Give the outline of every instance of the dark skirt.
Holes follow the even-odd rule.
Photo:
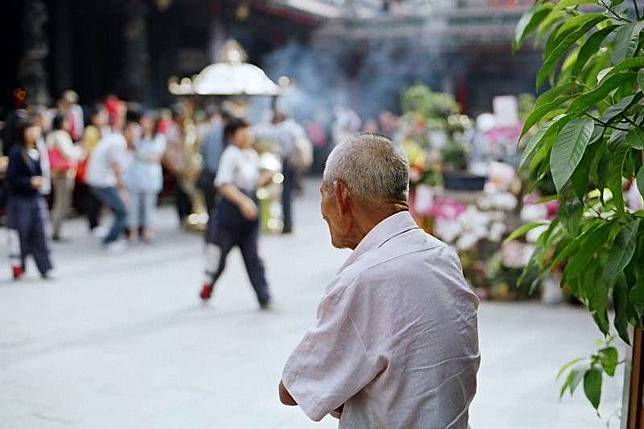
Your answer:
[[[8,228],[16,231],[19,237],[21,258],[23,267],[27,256],[32,255],[41,274],[44,274],[53,268],[50,258],[49,240],[50,232],[50,228],[48,210],[46,203],[43,197],[39,195],[26,197],[24,196],[10,195],[7,205],[6,220]]]

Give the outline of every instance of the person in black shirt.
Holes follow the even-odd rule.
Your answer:
[[[40,155],[36,147],[36,142],[40,137],[41,129],[28,119],[19,124],[18,143],[11,148],[6,176],[8,195],[6,221],[9,229],[10,247],[10,255],[14,279],[18,279],[25,273],[25,261],[29,255],[33,256],[41,276],[46,279],[50,276],[53,266],[51,262],[48,238],[49,221],[46,202],[40,191],[44,183],[40,161]]]

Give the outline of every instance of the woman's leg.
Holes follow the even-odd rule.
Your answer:
[[[15,229],[9,228],[8,231],[8,240],[9,258],[14,280],[15,279],[18,279],[23,275],[24,271],[24,260],[21,249],[21,245],[19,232]]]
[[[51,271],[53,267],[50,256],[50,252],[48,240],[48,227],[49,221],[46,203],[41,197],[34,205],[32,225],[29,239],[31,251],[40,274],[44,277]]]
[[[127,210],[119,194],[118,190],[114,187],[110,187],[106,188],[93,188],[93,190],[101,201],[110,208],[114,215],[114,220],[111,228],[108,234],[103,240],[103,244],[106,245],[118,240],[121,236],[126,225],[127,219]]]
[[[259,226],[257,225],[242,237],[240,244],[240,248],[249,278],[258,300],[261,306],[263,307],[269,304],[271,300],[268,286],[265,275],[265,268],[263,262],[258,253],[258,246]]]
[[[141,197],[141,193],[134,190],[129,190],[129,199],[127,209],[127,224],[129,232],[129,236],[130,240],[136,240],[138,236],[139,229],[141,225],[141,206],[142,202]]]
[[[236,243],[236,237],[234,232],[220,227],[216,225],[212,225],[210,231],[209,239],[206,244],[205,257],[204,283],[200,295],[201,299],[205,301],[209,299],[215,284],[225,269],[227,256]]]
[[[52,211],[52,220],[53,236],[54,240],[59,239],[63,220],[65,213],[65,207],[67,203],[68,196],[67,198],[68,189],[66,173],[55,173],[52,178],[54,195],[54,201]]]
[[[101,206],[101,203],[92,191],[90,187],[87,185],[86,194],[86,212],[88,223],[89,229],[92,230],[99,226],[99,218]]]
[[[141,225],[143,229],[143,235],[145,240],[149,240],[152,239],[152,231],[155,220],[157,201],[157,192],[145,192],[143,195],[143,211],[142,216]]]
[[[30,229],[31,221],[29,201],[26,199],[18,197],[11,197],[8,202],[6,210],[6,220],[9,231],[9,241],[10,261],[12,268],[14,280],[20,278],[25,270],[25,264],[26,258],[29,253],[29,243],[27,239]]]

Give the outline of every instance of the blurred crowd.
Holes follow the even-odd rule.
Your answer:
[[[26,257],[33,256],[43,277],[51,275],[50,240],[65,242],[71,239],[64,226],[70,214],[81,215],[86,219],[88,229],[108,252],[122,253],[134,242],[153,243],[155,235],[155,215],[160,199],[175,205],[179,226],[204,232],[207,238],[208,223],[222,198],[215,183],[224,151],[234,137],[225,134],[226,126],[249,112],[225,101],[216,103],[185,98],[171,108],[153,110],[109,96],[95,105],[81,105],[75,91],[65,91],[54,107],[28,105],[25,91],[17,90],[14,94],[15,107],[2,122],[0,165],[0,223],[8,228],[10,256],[14,279],[24,274]],[[252,150],[257,152],[260,171],[271,173],[272,180],[258,188],[265,204],[255,202],[261,229],[286,234],[294,231],[292,200],[301,189],[301,176],[308,172],[321,173],[327,156],[335,145],[352,135],[363,132],[386,135],[407,150],[406,143],[412,136],[424,134],[417,122],[385,110],[375,117],[363,119],[350,108],[337,106],[333,112],[322,112],[309,118],[291,118],[274,106],[248,127]]]
[[[51,277],[50,240],[68,242],[71,235],[66,233],[65,224],[71,214],[82,215],[86,220],[88,229],[108,252],[120,253],[126,251],[131,243],[138,241],[150,243],[154,240],[155,215],[159,197],[174,203],[180,227],[204,232],[220,198],[214,184],[223,154],[232,137],[225,135],[226,125],[238,118],[217,105],[197,106],[187,100],[168,109],[150,110],[109,96],[94,106],[80,106],[77,93],[65,91],[54,108],[28,105],[25,92],[15,91],[15,106],[2,123],[0,162],[0,224],[8,228],[9,250],[14,279],[18,279],[25,273],[25,260],[32,255],[42,277]],[[279,218],[277,223],[269,224],[271,230],[287,234],[293,231],[292,197],[299,187],[299,179],[313,164],[313,145],[306,130],[297,122],[276,111],[267,122],[250,126],[252,150],[260,153],[260,169],[270,173],[271,179],[264,187],[271,190],[273,202],[262,216]],[[315,145],[325,145],[327,140],[313,129]]]

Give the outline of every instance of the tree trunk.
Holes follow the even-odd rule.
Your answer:
[[[632,357],[630,364],[630,380],[626,419],[627,423],[627,429],[640,429],[644,428],[644,339],[644,332],[640,329],[635,329],[633,337]]]

